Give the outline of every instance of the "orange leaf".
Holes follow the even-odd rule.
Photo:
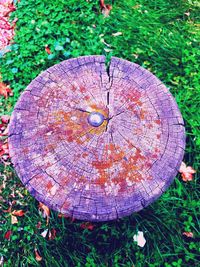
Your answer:
[[[45,46],[45,51],[49,54],[51,54],[51,51],[49,47],[47,46]]]
[[[5,98],[9,97],[7,96],[13,92],[11,90],[5,83],[1,82],[0,82],[0,95],[4,96]]]
[[[25,212],[22,210],[14,210],[12,213],[12,215],[19,216],[20,217],[24,216]]]
[[[181,174],[182,180],[186,182],[187,181],[192,181],[193,179],[193,174],[196,173],[196,169],[195,171],[191,166],[186,167],[186,164],[183,162],[182,161],[179,171]]]
[[[43,212],[42,213],[42,216],[45,218],[47,218],[47,226],[49,222],[50,213],[50,209],[42,203],[40,201],[39,203],[39,211]]]
[[[41,261],[42,259],[42,258],[39,254],[36,248],[35,249],[35,257],[37,261]]]

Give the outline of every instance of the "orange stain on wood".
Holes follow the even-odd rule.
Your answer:
[[[142,109],[140,112],[140,119],[143,120],[144,120],[145,116],[147,113],[146,111]]]
[[[161,124],[161,122],[158,118],[158,120],[155,120],[155,123],[159,125]]]
[[[46,186],[49,191],[53,186],[52,182],[50,181],[49,181]]]
[[[86,91],[86,88],[82,86],[80,88],[80,92],[83,93],[87,92]]]

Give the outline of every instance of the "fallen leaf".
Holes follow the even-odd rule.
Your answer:
[[[186,167],[186,164],[183,162],[182,161],[179,171],[181,174],[182,180],[186,182],[187,181],[192,181],[193,179],[193,174],[196,173],[196,169],[195,171],[191,166]]]
[[[0,95],[4,96],[6,98],[9,96],[7,95],[12,95],[12,92],[8,85],[4,84],[6,83],[0,82]]]
[[[112,33],[112,37],[113,35],[114,37],[122,35],[122,32],[115,32],[117,33]]]
[[[94,226],[93,224],[89,222],[84,222],[86,223],[83,223],[79,226],[83,229],[93,230]]]
[[[9,230],[5,233],[4,237],[5,239],[10,240],[10,235],[11,237],[12,232],[13,231]]]
[[[12,25],[9,20],[10,13],[14,11],[15,9],[15,5],[14,7],[13,1],[3,0],[4,1],[0,1],[0,50],[3,51],[4,54],[10,50],[5,48],[8,46],[14,35],[14,31],[15,21]]]
[[[193,233],[191,232],[183,232],[182,234],[190,238],[193,238]]]
[[[133,236],[133,240],[138,243],[136,244],[141,247],[145,247],[144,246],[146,242],[146,238],[145,240],[144,235],[142,231],[138,231],[138,233]]]
[[[186,16],[190,16],[190,12],[186,12],[184,13]]]
[[[112,6],[104,3],[104,0],[100,0],[100,6],[102,14],[106,17],[108,17],[112,8]]]
[[[133,9],[137,9],[141,7],[141,6],[142,5],[138,4],[132,7]]]
[[[12,207],[11,205],[7,210],[3,210],[3,212],[9,212],[10,214]]]
[[[6,124],[9,122],[10,118],[10,116],[8,115],[2,115],[1,117],[1,121]]]
[[[3,131],[2,136],[4,136],[8,135],[8,127],[5,127],[7,128]]]
[[[112,8],[112,6],[110,5],[105,5],[105,6],[102,10],[102,14],[106,17],[108,17]]]
[[[40,221],[39,221],[36,226],[37,229],[40,229],[42,224]]]
[[[11,224],[17,224],[18,222],[18,221],[17,217],[11,214]]]
[[[56,231],[53,227],[49,232],[49,240],[54,240],[56,236]]]
[[[2,144],[0,142],[0,158],[2,155],[9,154],[8,143],[7,142]]]
[[[45,225],[48,225],[49,221],[50,213],[50,209],[42,203],[40,201],[39,203],[39,211],[43,213],[42,214],[43,218],[47,218],[47,224]]]
[[[45,46],[45,50],[48,54],[52,54],[50,48],[49,49],[48,45]]]
[[[22,210],[14,210],[12,213],[12,215],[19,216],[20,217],[24,216],[25,212]]]
[[[42,259],[42,258],[39,254],[36,248],[35,249],[35,258],[37,261],[41,261]]]
[[[48,232],[48,229],[47,229],[45,230],[40,234],[44,237],[45,238]]]

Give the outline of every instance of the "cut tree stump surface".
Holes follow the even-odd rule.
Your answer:
[[[20,179],[32,195],[38,200],[53,209],[77,219],[91,221],[105,221],[117,219],[142,209],[154,201],[169,187],[178,171],[184,154],[185,144],[185,131],[183,119],[174,98],[164,84],[149,71],[134,63],[114,57],[112,57],[108,68],[106,68],[104,56],[84,56],[78,58],[70,59],[55,65],[43,72],[31,82],[21,95],[13,111],[9,126],[9,149],[12,162]]]

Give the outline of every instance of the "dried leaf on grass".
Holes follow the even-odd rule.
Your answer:
[[[48,231],[48,229],[45,229],[41,234],[42,237],[43,235],[44,239],[47,235]]]
[[[22,210],[14,210],[12,213],[12,215],[21,217],[24,216],[25,212]]]
[[[193,174],[196,173],[196,169],[195,171],[191,166],[185,166],[187,165],[183,162],[182,161],[179,171],[181,174],[182,180],[186,182],[188,181],[192,181],[193,179]]]
[[[186,237],[193,238],[193,233],[191,232],[183,232],[182,234],[186,236]]]
[[[35,249],[35,259],[38,261],[42,261],[42,258],[39,254],[36,248]]]
[[[11,216],[11,224],[17,224],[18,222],[18,220],[16,216],[12,215]]]
[[[39,211],[42,215],[44,219],[45,217],[47,221],[46,225],[48,225],[49,221],[50,214],[50,210],[47,206],[40,202],[39,203]]]
[[[13,95],[12,92],[12,91],[9,86],[2,82],[0,82],[0,95],[4,96],[6,99],[8,96],[9,95]]]
[[[108,4],[106,4],[105,5],[104,0],[100,0],[100,6],[102,14],[106,17],[108,17],[112,8],[112,6]]]
[[[53,227],[49,232],[49,240],[54,240],[56,236],[56,231]]]

